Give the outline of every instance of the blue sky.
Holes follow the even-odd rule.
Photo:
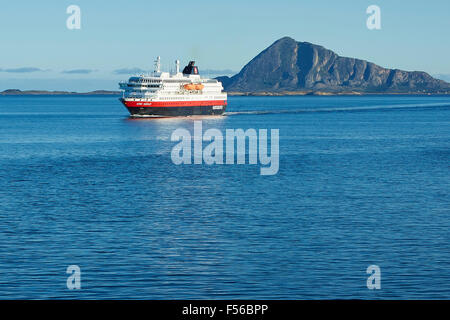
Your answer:
[[[385,67],[425,71],[431,74],[450,74],[450,18],[450,0],[417,1],[384,0],[324,1],[298,0],[257,1],[235,0],[158,1],[148,0],[108,1],[98,0],[53,0],[29,1],[17,0],[2,3],[0,13],[0,91],[8,88],[31,89],[50,89],[84,91],[96,89],[117,89],[117,81],[128,77],[127,71],[151,69],[156,55],[162,56],[163,68],[172,68],[174,59],[179,58],[183,66],[189,59],[195,59],[201,70],[239,70],[258,53],[279,38],[289,36],[299,41],[306,41],[325,46],[341,55],[365,59]],[[371,30],[366,29],[366,8],[373,4],[380,6],[382,30]],[[67,15],[66,8],[73,3],[81,8],[81,30],[69,30],[66,26]]]

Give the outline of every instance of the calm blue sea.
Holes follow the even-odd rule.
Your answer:
[[[174,165],[169,154],[175,144],[169,138],[176,128],[193,129],[194,120],[189,118],[132,120],[115,96],[1,96],[0,101],[0,299],[74,298],[79,299],[341,299],[425,299],[450,298],[450,97],[410,96],[318,97],[229,97],[228,116],[203,119],[203,129],[280,129],[280,167],[277,175],[263,176],[259,174],[260,165]],[[368,265],[378,265],[381,270],[381,290],[369,290],[366,285]],[[67,290],[68,265],[78,265],[81,270],[81,290]]]

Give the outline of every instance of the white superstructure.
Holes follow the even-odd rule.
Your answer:
[[[119,85],[123,92],[123,101],[157,102],[212,101],[227,101],[227,95],[223,90],[223,86],[219,81],[212,79],[201,78],[197,71],[197,67],[193,66],[196,70],[189,74],[180,72],[178,59],[175,64],[175,73],[163,72],[160,69],[160,56],[155,62],[155,69],[153,73],[149,75],[142,75],[130,77],[128,81],[120,82]]]

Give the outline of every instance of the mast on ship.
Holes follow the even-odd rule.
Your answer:
[[[160,57],[159,55],[155,61],[155,68],[154,72],[156,73],[160,73],[161,68]]]

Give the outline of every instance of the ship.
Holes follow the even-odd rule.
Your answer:
[[[130,113],[132,117],[169,117],[203,115],[223,115],[226,109],[227,103],[227,95],[223,88],[222,83],[215,79],[202,78],[199,74],[199,70],[194,61],[190,61],[181,73],[179,60],[175,61],[175,72],[162,72],[160,59],[159,55],[155,61],[155,69],[151,74],[134,76],[130,77],[127,81],[120,82],[119,86],[122,91],[122,96],[120,100]]]

